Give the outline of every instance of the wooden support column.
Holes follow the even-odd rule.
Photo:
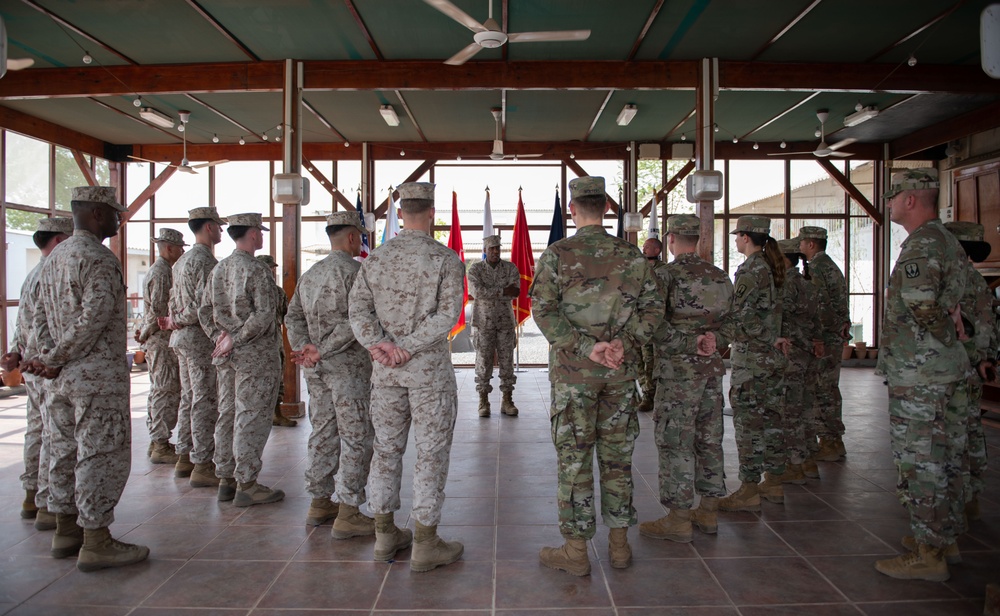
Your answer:
[[[111,250],[119,259],[127,276],[127,225],[125,224],[130,214],[127,212],[122,215],[122,224],[117,234],[111,237],[109,242]],[[116,199],[119,203],[123,203],[126,192],[125,179],[125,163],[109,163],[110,171],[110,185],[116,189]]]
[[[301,96],[303,77],[302,63],[289,59],[284,61],[283,130],[284,134],[283,149],[283,173],[301,173],[302,163],[302,144],[301,119],[302,105]],[[292,297],[300,275],[301,207],[300,203],[282,204],[282,288],[288,298]],[[282,335],[282,342],[285,348],[285,362],[282,375],[285,395],[281,401],[281,411],[285,416],[300,417],[304,415],[304,404],[301,400],[298,366],[289,360],[291,351],[286,335]]]
[[[696,106],[695,161],[696,169],[700,171],[714,169],[715,155],[714,130],[714,109],[715,99],[718,89],[718,59],[704,58],[698,65],[698,82],[696,88]],[[700,239],[698,247],[698,254],[709,263],[713,262],[714,242],[714,221],[715,205],[714,201],[700,201],[697,205],[697,213],[700,219]]]

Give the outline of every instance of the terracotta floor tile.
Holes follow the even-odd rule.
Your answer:
[[[158,589],[140,604],[146,607],[182,608],[190,607],[207,608],[252,608],[287,564],[282,562],[252,561],[189,561]]]
[[[225,524],[230,524],[245,512],[245,509],[237,508],[230,503],[219,503],[216,498],[204,498],[185,496],[165,508],[150,519],[147,523],[159,525],[168,524],[208,524],[212,525]]]
[[[844,556],[842,557],[818,557],[810,558],[810,562],[832,583],[852,601],[883,602],[888,601],[934,599],[958,599],[957,593],[949,588],[945,584],[912,580],[897,580],[879,573],[874,568],[874,562],[880,558],[873,556]],[[886,557],[893,556],[887,553]]]
[[[733,605],[703,563],[686,560],[639,561],[627,569],[619,570],[606,567],[605,572],[615,605],[631,607],[720,605],[725,606]],[[602,561],[602,567],[608,564]]]
[[[845,516],[828,505],[815,495],[807,493],[787,493],[784,498],[784,504],[774,504],[762,500],[760,517],[766,521],[837,520],[844,520]]]
[[[303,525],[299,526],[230,526],[224,530],[194,556],[196,560],[262,560],[285,561],[291,559],[300,546],[313,531],[312,527]]]
[[[705,534],[695,529],[692,545],[699,555],[705,558],[726,557],[785,556],[793,556],[794,552],[770,527],[759,522],[736,524],[720,524],[718,533],[713,535]]]
[[[222,533],[228,527],[224,526],[196,525],[165,525],[145,524],[137,527],[120,538],[124,541],[144,545],[150,548],[151,556],[157,559],[177,559],[186,560],[191,558]]]
[[[868,616],[897,616],[901,614],[908,616],[981,616],[983,612],[983,602],[966,600],[946,600],[942,601],[905,601],[889,603],[869,603],[859,604],[859,609]]]
[[[890,551],[884,543],[857,523],[849,521],[811,521],[807,522],[769,522],[768,525],[786,542],[801,555],[810,556],[859,554],[885,554]]]
[[[23,604],[6,613],[12,616],[66,616],[68,609],[64,606]],[[74,606],[72,609],[73,616],[124,616],[130,613],[131,607],[93,606]]]
[[[611,601],[603,574],[598,566],[594,568],[591,575],[582,577],[573,576],[565,572],[549,569],[540,564],[537,559],[530,561],[501,561],[496,564],[496,604],[497,609],[524,608],[555,608],[571,606],[582,607],[610,607]]]
[[[75,569],[75,559],[52,559],[46,551],[38,555],[5,555],[0,561],[0,602],[17,604],[28,599],[33,595],[49,586]]]
[[[694,607],[686,606],[683,607],[631,608],[633,607],[619,608],[617,612],[619,616],[735,616],[739,613],[735,607],[723,607],[719,606],[701,607]]]
[[[841,603],[845,599],[801,558],[726,558],[722,559],[707,559],[706,563],[734,603],[739,606],[748,605],[801,603]]]
[[[359,537],[343,540],[334,539],[331,535],[331,526],[327,524],[316,528],[298,548],[292,559],[298,561],[372,561],[375,540],[374,536],[366,537]]]
[[[441,610],[446,609],[489,609],[492,605],[493,581],[493,562],[470,562],[462,560],[428,572],[419,573],[413,572],[403,563],[391,567],[375,607],[380,610],[397,609]]]
[[[497,498],[469,498],[453,497],[445,499],[442,510],[441,525],[484,525],[495,526]]]
[[[172,608],[150,608],[138,607],[128,616],[247,616],[250,612],[246,609],[230,609],[218,608],[196,609],[185,609],[182,611]]]
[[[179,560],[167,560],[149,559],[138,564],[118,569],[109,569],[94,573],[82,573],[74,568],[67,574],[28,600],[27,605],[81,605],[130,606],[137,605],[173,575],[184,563]]]
[[[322,562],[294,562],[289,564],[260,601],[259,608],[297,608],[304,609],[337,607],[343,609],[357,609],[370,610],[374,605],[380,588],[390,565],[372,562],[344,564],[334,564]],[[393,567],[409,567],[396,563]]]
[[[744,606],[740,608],[740,613],[744,616],[794,616],[805,614],[812,616],[859,616],[862,612],[856,607],[849,604],[803,604],[801,605],[775,606]]]

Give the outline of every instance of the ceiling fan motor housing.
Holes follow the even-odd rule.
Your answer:
[[[474,34],[474,41],[483,48],[492,49],[500,47],[507,42],[507,35],[501,31],[485,30]]]

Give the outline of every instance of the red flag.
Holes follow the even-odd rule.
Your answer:
[[[531,302],[528,292],[533,280],[534,266],[534,261],[529,232],[525,214],[523,202],[521,196],[521,189],[519,188],[518,208],[513,233],[511,261],[518,269],[520,274],[520,295],[514,302],[516,320],[519,325],[529,317],[531,312]]]
[[[461,232],[461,227],[458,214],[457,193],[453,190],[453,205],[451,227],[448,243],[448,247],[457,253],[463,264],[465,263],[463,243]],[[463,278],[463,294],[462,309],[457,323],[452,329],[448,336],[449,342],[466,327],[465,313],[465,308],[468,302],[468,284],[467,279]]]

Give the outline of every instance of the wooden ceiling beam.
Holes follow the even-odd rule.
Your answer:
[[[332,124],[329,120],[322,115],[316,108],[303,97],[302,100],[302,105],[317,118],[319,122],[325,126],[329,130],[339,139],[346,142],[347,140]]]
[[[415,128],[422,141],[426,142],[427,139],[405,99],[400,91],[396,89],[395,93],[403,109]]]
[[[823,0],[814,0],[810,4],[784,26],[781,30],[765,43],[751,56],[751,60],[755,60],[774,44],[819,4]]]
[[[225,38],[253,61],[259,61],[262,59],[251,50],[198,2],[197,0],[186,0],[195,12],[211,25]]]
[[[889,157],[893,160],[898,160],[916,154],[932,147],[944,144],[951,140],[963,138],[971,134],[996,128],[1000,125],[1000,103],[993,103],[978,109],[927,127],[905,136],[899,138],[889,143]],[[853,143],[849,149],[855,148]]]
[[[847,192],[854,201],[865,210],[868,215],[876,224],[881,226],[884,222],[883,215],[877,210],[863,193],[839,170],[827,159],[820,158],[816,161],[840,187]]]
[[[125,62],[131,65],[138,65],[139,63],[127,56],[55,13],[39,4],[33,0],[21,0],[24,4],[42,13],[51,19],[59,26],[70,30],[108,52],[116,56]]]
[[[384,57],[375,42],[367,26],[361,16],[352,0],[343,0],[348,10],[352,15],[359,29],[371,48],[377,60],[383,61]]]
[[[752,62],[720,62],[720,88],[736,90],[781,91],[809,91],[848,92],[871,91],[901,93],[937,92],[964,93],[1000,93],[1000,80],[991,80],[978,65],[920,65],[916,67],[900,66],[896,64],[853,64],[833,63],[819,64]]]
[[[10,130],[27,136],[99,157],[106,157],[106,149],[110,146],[105,142],[90,136],[4,106],[0,106],[0,128]]]
[[[662,7],[665,0],[658,0],[657,2],[651,10],[643,27],[640,33],[637,37],[629,53],[626,58],[627,61],[632,61],[635,57],[635,56]]]
[[[71,152],[77,165],[87,182],[88,186],[98,186],[99,182],[95,172],[90,163],[86,160],[85,155],[78,150],[73,149]]]
[[[880,50],[864,61],[869,63],[874,61],[923,32],[948,16],[967,2],[967,0],[957,0],[952,6],[897,41]]]

